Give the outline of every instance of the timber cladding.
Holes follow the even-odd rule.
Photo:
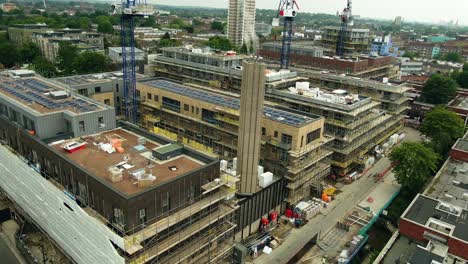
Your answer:
[[[165,213],[187,203],[191,197],[197,197],[201,195],[201,186],[219,177],[219,161],[187,149],[185,155],[204,160],[206,164],[200,168],[140,192],[133,195],[127,195],[115,189],[105,180],[93,175],[67,157],[65,153],[60,153],[36,137],[30,135],[19,126],[0,116],[0,140],[4,142],[34,165],[38,164],[43,176],[62,186],[79,201],[89,206],[111,223],[115,223],[115,210],[119,209],[122,213],[122,231],[132,230],[141,224],[140,210],[144,209],[146,220],[156,220]],[[164,139],[158,138],[159,142],[164,142]]]

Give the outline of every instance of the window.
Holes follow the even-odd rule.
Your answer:
[[[110,105],[110,99],[104,99],[104,104],[111,106]]]
[[[116,84],[115,88],[116,86],[116,93],[119,93],[119,84]]]
[[[78,92],[80,95],[88,96],[88,92],[87,89],[79,89]]]
[[[199,113],[199,109],[200,108],[196,107],[196,115],[200,114]]]
[[[152,94],[151,93],[147,93],[147,98],[148,100],[152,100]]]
[[[265,136],[266,134],[266,128],[262,127],[262,136]]]
[[[84,121],[79,121],[79,132],[85,132],[85,125]]]
[[[159,96],[157,95],[154,96],[154,101],[159,102]]]
[[[305,144],[308,144],[315,140],[320,138],[321,133],[321,129],[316,129],[318,130],[315,130],[307,134],[307,143]]]
[[[278,131],[274,131],[274,137],[278,137]]]
[[[146,209],[144,208],[139,210],[139,214],[140,224],[144,224],[146,221]]]
[[[189,111],[189,105],[188,104],[184,104],[184,111]]]
[[[99,87],[95,87],[95,93],[101,93],[101,87],[97,86]]]
[[[170,200],[169,193],[166,192],[166,194],[163,194],[162,197],[162,203],[161,201],[162,208],[162,212],[164,213],[168,211],[169,211],[170,207]]]
[[[283,133],[281,138],[281,142],[287,144],[291,144],[292,142],[292,136],[287,134],[285,134]]]
[[[117,104],[120,104],[120,97],[118,96],[117,95],[116,100]]]
[[[191,112],[194,113],[194,106],[191,106]]]
[[[105,127],[104,118],[102,117],[98,117],[98,122],[99,128],[101,128]]]

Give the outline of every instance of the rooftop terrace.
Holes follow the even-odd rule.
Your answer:
[[[219,106],[236,110],[240,110],[240,100],[236,98],[233,98],[205,91],[164,80],[154,80],[142,82],[142,84],[166,91],[209,103]],[[269,119],[278,122],[293,126],[300,127],[312,122],[317,119],[297,114],[268,107],[264,107],[264,116]]]
[[[166,155],[168,151],[179,149],[170,145],[160,146],[158,143],[139,136],[127,130],[119,128],[114,130],[81,138],[81,140],[75,139],[50,144],[54,149],[81,166],[90,173],[119,191],[128,195],[136,194],[154,186],[162,184],[201,167],[205,164],[201,161],[183,153],[178,153],[173,155],[166,160],[161,160],[153,156],[152,150],[157,149],[161,147],[161,153]],[[79,149],[71,153],[63,148],[72,142],[79,143],[86,143],[84,147]],[[110,145],[114,146],[114,151],[110,150],[110,154],[106,151],[111,147]]]
[[[60,87],[41,79],[37,78],[14,79],[12,78],[2,76],[0,79],[0,95],[12,99],[21,104],[42,114],[57,112],[67,110],[77,114],[89,112],[101,109],[103,107],[83,97],[68,94]],[[51,93],[59,91],[60,97],[52,97]]]

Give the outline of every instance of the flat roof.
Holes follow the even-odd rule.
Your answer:
[[[459,239],[463,241],[468,241],[468,224],[467,220],[468,216],[468,211],[463,208],[459,208],[461,214],[457,215],[447,210],[452,206],[448,204],[450,203],[445,203],[436,199],[422,195],[418,195],[402,217],[403,218],[413,221],[421,225],[426,226],[430,217],[437,220],[454,226],[451,236]]]
[[[43,114],[68,110],[75,113],[85,113],[105,108],[91,101],[84,97],[80,97],[73,95],[63,99],[52,99],[49,95],[50,92],[57,91],[63,91],[63,88],[35,77],[31,78],[25,78],[17,79],[1,76],[0,79],[0,96],[4,96],[13,99],[27,107]]]
[[[65,77],[55,78],[53,80],[61,83],[74,86],[75,85],[81,85],[95,83],[105,82],[112,79],[122,79],[123,77],[121,72],[109,72],[105,73],[98,73],[94,74],[78,75],[69,76]]]
[[[453,148],[459,150],[463,151],[468,152],[468,139],[461,138],[454,144]]]
[[[159,185],[172,180],[191,171],[195,170],[205,165],[203,162],[193,157],[184,154],[173,157],[168,160],[163,161],[153,158],[152,153],[153,149],[160,146],[159,144],[146,138],[144,144],[139,144],[139,135],[119,127],[118,129],[107,131],[102,133],[79,138],[83,141],[87,143],[84,148],[72,153],[67,152],[62,146],[72,142],[80,142],[79,139],[73,139],[56,143],[51,143],[51,147],[82,167],[93,175],[103,180],[111,186],[123,193],[130,195],[136,194],[154,186]],[[138,181],[132,174],[145,169],[152,174],[155,178],[150,184],[143,186],[139,186]],[[98,145],[102,143],[109,143],[114,140],[120,140],[123,152],[115,152],[110,154],[105,151]],[[122,172],[122,180],[117,182],[112,182],[109,168],[118,167]]]
[[[252,56],[242,54],[228,55],[227,52],[221,51],[223,52],[219,52],[215,50],[204,51],[203,48],[193,47],[187,48],[189,47],[166,47],[161,49],[163,51],[175,52],[188,54],[192,55],[197,56],[211,57],[226,60],[238,60],[250,58]]]
[[[450,104],[449,106],[452,107],[461,109],[468,110],[468,97],[466,96],[457,96]]]
[[[240,110],[240,99],[228,97],[190,87],[165,80],[150,80],[141,83],[151,86],[151,87],[164,90],[173,93],[188,97],[201,101],[236,110]],[[265,106],[264,109],[264,117],[265,117],[274,121],[297,127],[302,126],[319,119],[319,118],[316,119],[309,117],[273,108]]]

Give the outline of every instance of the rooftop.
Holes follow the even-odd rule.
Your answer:
[[[430,220],[444,223],[449,225],[450,228],[438,231],[460,239],[463,241],[468,241],[468,224],[467,220],[468,216],[468,211],[464,208],[459,207],[452,205],[448,202],[438,200],[434,198],[422,195],[418,195],[408,209],[401,217],[420,224],[421,225],[429,227],[431,222]]]
[[[166,160],[161,160],[154,157],[152,151],[161,147],[160,153],[165,154],[169,151],[178,149],[169,144],[161,146],[160,144],[140,136],[122,128],[108,131],[102,133],[76,139],[51,143],[52,147],[66,157],[79,165],[93,175],[117,190],[128,195],[134,195],[152,187],[162,184],[199,168],[205,165],[203,162],[188,155],[183,152],[174,154]],[[64,147],[72,143],[86,143],[83,148],[77,148],[76,152],[65,151]]]
[[[53,95],[57,91],[64,91],[62,88],[47,81],[35,77],[31,78],[24,78],[20,79],[1,76],[0,79],[0,96],[3,97],[12,99],[31,109],[43,114],[69,110],[74,113],[85,113],[101,109],[104,107],[84,97],[80,97],[76,95],[67,94],[54,97]]]
[[[164,90],[184,96],[216,105],[236,110],[240,110],[240,100],[236,98],[232,98],[227,96],[223,96],[218,94],[205,91],[165,80],[153,80],[142,82],[142,83],[151,87]],[[264,107],[264,116],[269,119],[278,122],[293,126],[300,127],[312,122],[317,119],[309,117],[276,109],[269,107]]]
[[[112,79],[122,79],[123,74],[120,72],[110,72],[106,73],[93,74],[83,75],[77,75],[65,77],[63,77],[52,79],[54,80],[61,83],[74,86],[95,83],[105,82]]]
[[[465,96],[461,95],[459,96],[458,96],[449,103],[449,106],[455,108],[466,110],[468,110],[468,96]]]
[[[174,52],[196,55],[197,56],[211,57],[226,60],[237,60],[249,58],[251,56],[239,54],[233,51],[220,51],[214,50],[210,48],[198,48],[190,46],[185,46],[187,47],[168,47],[160,49],[163,51]]]

